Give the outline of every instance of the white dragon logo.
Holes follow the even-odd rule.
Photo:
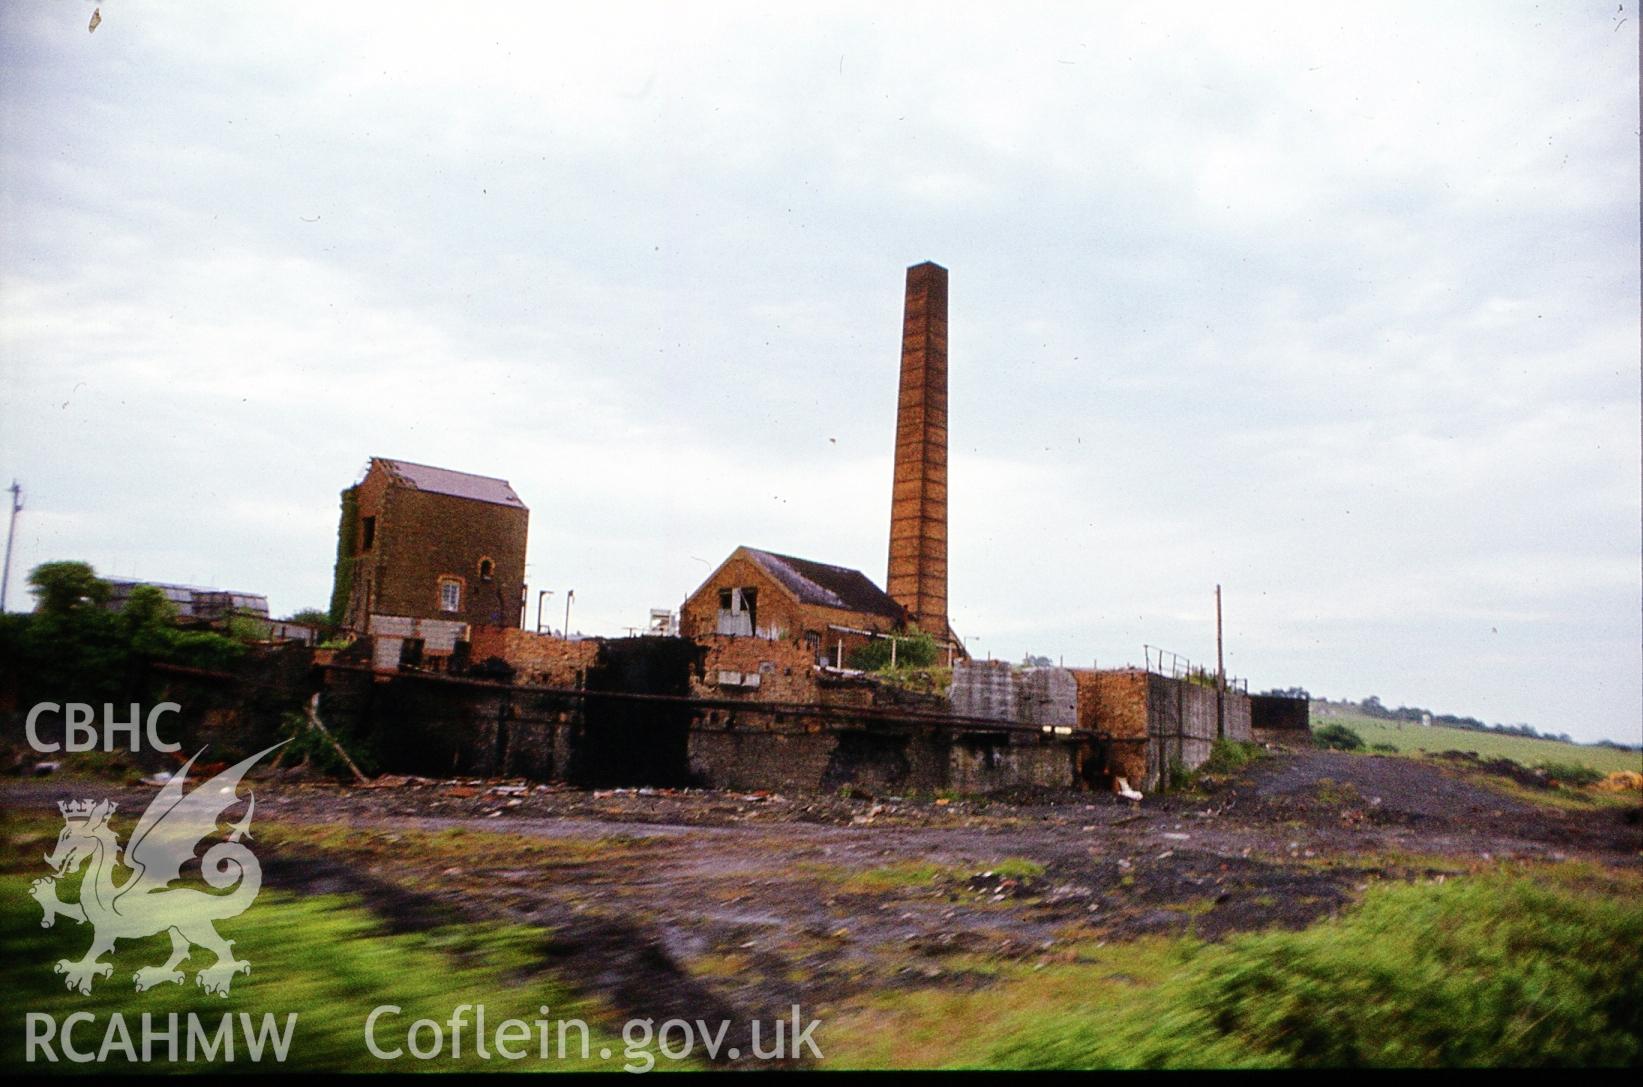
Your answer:
[[[141,816],[126,849],[125,864],[131,871],[122,883],[114,882],[121,846],[108,821],[117,806],[109,800],[58,803],[66,824],[53,851],[44,858],[55,874],[34,880],[29,893],[44,909],[42,927],[51,927],[59,915],[94,925],[93,941],[81,961],[60,960],[55,967],[70,989],[89,995],[94,977],[112,975],[112,964],[99,961],[121,939],[141,939],[169,930],[173,953],[163,965],[143,967],[134,973],[138,993],[165,982],[183,984],[184,974],[177,969],[195,944],[215,954],[216,962],[196,972],[196,983],[207,992],[227,997],[233,975],[250,972],[250,963],[233,957],[232,944],[218,935],[212,922],[238,916],[251,905],[261,888],[261,865],[240,839],[248,837],[255,800],[253,793],[242,820],[232,825],[226,841],[211,846],[200,860],[200,874],[210,887],[230,893],[216,894],[192,888],[167,888],[194,857],[199,841],[216,832],[222,812],[241,801],[235,790],[244,774],[278,744],[231,766],[185,795],[182,786],[198,752],[163,787]],[[78,902],[66,903],[57,898],[56,883],[89,860]]]

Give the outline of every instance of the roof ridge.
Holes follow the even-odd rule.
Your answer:
[[[384,457],[373,458],[393,464],[399,464],[429,469],[463,475],[505,483],[509,482],[505,477],[493,476],[421,462],[410,461],[404,458]]]

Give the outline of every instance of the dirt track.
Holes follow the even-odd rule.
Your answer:
[[[1053,960],[1080,941],[1191,931],[1205,939],[1268,926],[1300,927],[1341,907],[1370,882],[1485,861],[1582,857],[1608,864],[1638,865],[1643,839],[1636,808],[1567,812],[1514,800],[1430,762],[1306,751],[1263,760],[1241,778],[1197,796],[1150,798],[1138,806],[1106,796],[1066,794],[1001,801],[795,798],[714,792],[590,791],[474,783],[433,783],[369,789],[259,781],[257,820],[272,831],[264,845],[265,887],[282,890],[365,890],[390,925],[418,927],[445,917],[523,920],[553,930],[552,967],[636,1014],[754,1016],[798,1002],[814,1008],[856,993],[901,985],[985,985],[974,964],[989,959]],[[6,782],[0,792],[8,808],[45,812],[93,783],[43,779]],[[505,834],[463,838],[461,848],[415,848],[416,833],[454,830]],[[138,810],[149,793],[129,788],[121,810]],[[540,853],[510,851],[508,841],[535,843]]]

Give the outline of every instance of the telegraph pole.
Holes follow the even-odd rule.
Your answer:
[[[17,515],[22,506],[20,485],[15,479],[9,489],[11,496],[11,508],[3,570],[0,574],[0,613],[4,613],[7,594],[9,587],[9,576]]]
[[[1223,651],[1221,587],[1218,583],[1215,589],[1216,611],[1217,673],[1217,737],[1222,740],[1225,736],[1225,697],[1226,683]]]

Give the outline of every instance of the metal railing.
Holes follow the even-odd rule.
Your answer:
[[[1144,644],[1145,671],[1169,678],[1199,683],[1212,687],[1216,686],[1216,670],[1194,665],[1186,656],[1162,648]],[[1230,676],[1226,676],[1226,690],[1248,694],[1248,678]]]

